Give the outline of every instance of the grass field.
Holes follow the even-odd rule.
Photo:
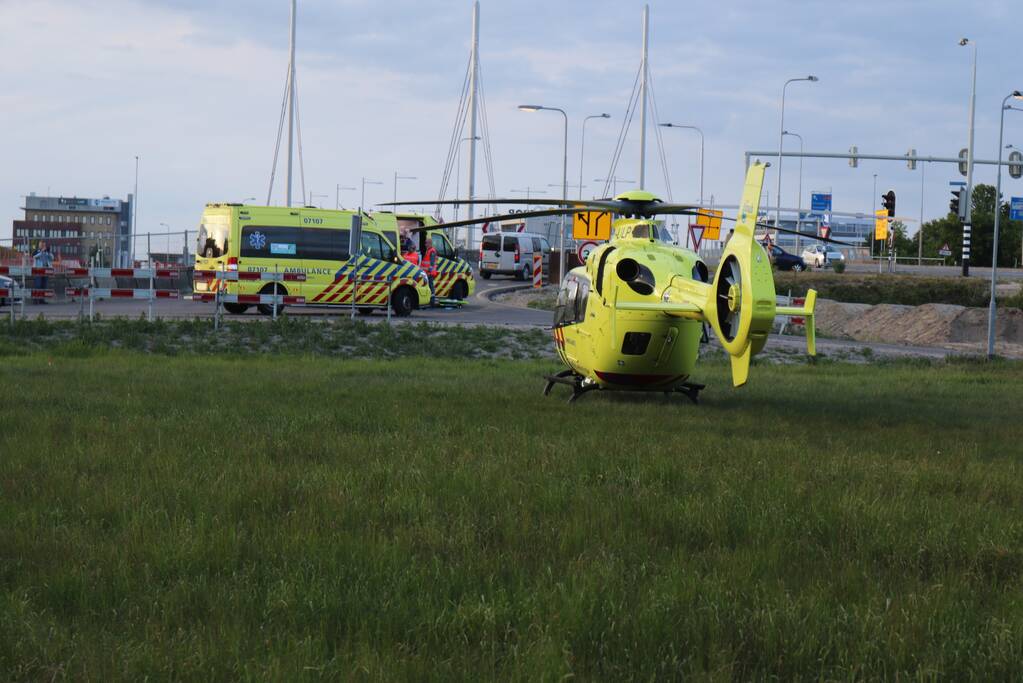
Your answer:
[[[1004,363],[759,366],[745,390],[731,390],[725,364],[702,366],[697,380],[710,384],[701,406],[659,397],[589,395],[573,406],[540,395],[540,374],[555,367],[545,362],[477,360],[339,360],[324,356],[159,356],[123,352],[5,356],[0,364],[0,672],[7,679],[430,679],[683,678],[944,678],[1019,679],[1023,674],[1023,449],[1020,438],[1023,366]]]

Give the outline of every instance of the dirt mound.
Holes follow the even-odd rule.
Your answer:
[[[934,345],[969,344],[987,341],[987,309],[966,307],[948,304],[928,304],[917,306],[882,304],[875,305],[843,303],[829,300],[817,300],[817,328],[826,336],[845,337],[860,341],[872,341],[895,344]],[[1012,346],[1023,344],[1023,311],[1013,308],[1003,308],[998,311],[996,341]]]

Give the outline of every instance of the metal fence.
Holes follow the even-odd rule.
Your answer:
[[[112,233],[93,233],[73,236],[51,235],[43,236],[0,238],[0,265],[17,266],[31,266],[31,256],[41,241],[46,243],[54,257],[54,265],[61,267],[172,267],[186,268],[194,265],[194,240],[198,231],[193,230],[139,233],[127,238],[120,239]]]

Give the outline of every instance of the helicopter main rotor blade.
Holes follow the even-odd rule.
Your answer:
[[[518,218],[553,216],[567,216],[576,213],[576,209],[549,209],[541,210],[476,217],[469,219],[410,228],[408,232],[418,232],[466,226],[489,222]]]
[[[607,210],[616,211],[631,204],[625,201],[610,199],[587,200],[555,199],[521,199],[497,198],[493,199],[453,200],[408,201],[382,203],[377,206],[443,205],[459,206],[466,205],[506,204],[513,205],[530,205],[560,207],[573,207],[577,209]]]
[[[785,228],[777,227],[767,224],[757,222],[753,225],[758,228],[786,233],[800,236],[809,239],[855,248],[862,246],[828,238],[818,236]],[[725,216],[719,216],[721,220],[736,222],[738,219]]]

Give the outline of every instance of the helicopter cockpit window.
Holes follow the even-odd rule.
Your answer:
[[[567,325],[577,322],[576,317],[576,303],[579,287],[579,282],[576,277],[571,275],[566,277],[565,281],[559,292],[555,308],[554,325],[559,326]]]
[[[584,322],[586,315],[586,310],[590,285],[588,279],[580,279],[575,298],[575,313],[574,322]]]
[[[647,224],[639,224],[634,227],[632,233],[633,238],[641,239],[650,237],[651,226]]]

